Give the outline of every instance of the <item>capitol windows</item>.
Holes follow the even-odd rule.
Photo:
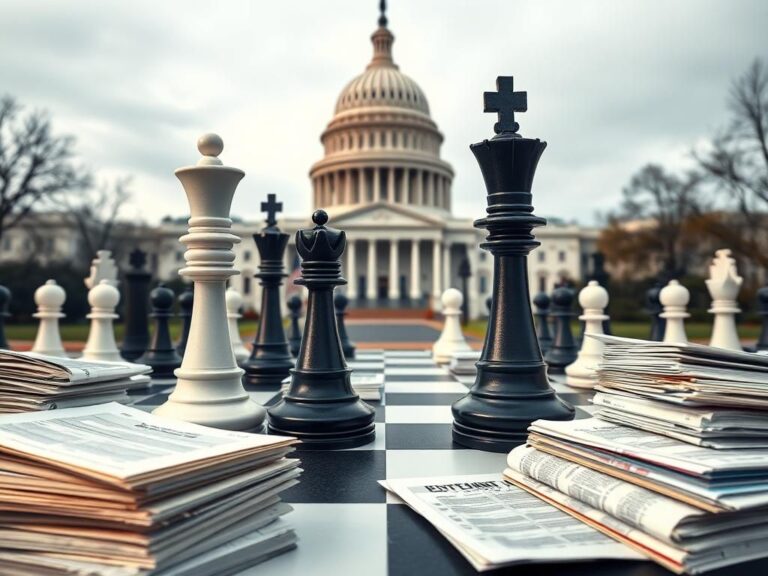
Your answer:
[[[244,274],[243,279],[243,294],[248,296],[251,292],[251,280],[250,275],[246,276]]]
[[[3,240],[3,250],[6,251],[11,251],[13,247],[13,243],[12,238],[6,236]]]
[[[566,252],[562,250],[561,249],[558,253],[558,261],[561,262],[565,262],[566,260]]]
[[[243,260],[247,262],[251,260],[251,252],[247,250],[243,252]]]
[[[485,275],[481,275],[480,277],[479,275],[479,292],[484,295],[487,291],[487,278]]]
[[[539,251],[538,254],[538,262],[542,263],[546,261],[546,252],[544,251]]]
[[[176,251],[175,256],[176,263],[177,262],[181,262],[183,259],[183,252],[179,251]]]

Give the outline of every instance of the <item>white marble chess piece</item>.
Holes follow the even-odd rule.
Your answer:
[[[153,412],[158,415],[229,430],[245,430],[260,429],[266,416],[265,409],[252,400],[242,385],[243,370],[236,365],[229,334],[225,293],[227,280],[240,272],[233,267],[235,256],[231,247],[241,239],[232,233],[230,213],[232,200],[238,184],[245,174],[242,170],[224,165],[218,157],[225,146],[217,134],[205,134],[198,139],[197,146],[202,156],[195,165],[176,169],[175,174],[184,188],[190,208],[189,230],[179,241],[188,246],[185,254],[186,266],[178,273],[194,282],[194,300],[188,342],[181,367],[175,370],[177,385],[167,401]]]
[[[659,298],[664,310],[659,316],[665,319],[665,330],[663,342],[672,343],[688,343],[684,320],[691,315],[686,311],[690,299],[690,292],[686,287],[680,284],[678,280],[670,280],[668,284],[660,291]]]
[[[62,343],[58,320],[66,316],[62,312],[62,307],[66,299],[66,294],[63,288],[51,279],[37,289],[34,294],[34,299],[37,306],[37,311],[33,316],[39,319],[39,324],[35,340],[31,351],[40,354],[58,357],[68,357]]]
[[[120,299],[120,294],[117,288],[111,284],[108,279],[103,279],[88,291],[88,301],[91,307],[91,311],[87,316],[91,323],[87,341],[82,356],[83,360],[122,362],[123,361],[115,340],[113,321],[119,317],[115,311]]]
[[[737,297],[743,281],[737,272],[735,260],[731,256],[731,251],[727,249],[716,250],[715,257],[709,267],[710,278],[706,280],[706,285],[712,299],[712,303],[709,312],[714,315],[714,322],[710,342],[710,346],[739,351],[743,350],[738,334],[736,324],[736,316],[740,311],[737,301]]]
[[[594,334],[599,335],[603,334],[603,322],[609,318],[604,312],[609,302],[608,292],[593,279],[579,292],[578,301],[584,312],[578,319],[585,322],[584,338],[576,360],[565,368],[566,382],[569,386],[585,388],[593,388],[597,381],[597,368],[602,359],[604,344],[595,338],[591,338],[587,335]]]
[[[89,290],[100,283],[103,280],[107,280],[111,286],[117,287],[118,270],[115,262],[111,255],[111,251],[107,250],[98,250],[96,258],[93,259],[90,269],[90,274],[84,281],[86,286]]]
[[[241,338],[239,330],[238,321],[242,316],[239,311],[243,303],[243,299],[240,293],[232,287],[229,287],[226,292],[226,302],[229,333],[235,359],[238,365],[248,359],[250,355]]]
[[[443,315],[445,320],[443,329],[440,336],[433,346],[433,359],[436,363],[443,364],[449,363],[453,354],[459,352],[468,352],[472,350],[465,338],[461,328],[460,320],[463,297],[462,293],[454,288],[450,288],[443,292],[441,299]]]

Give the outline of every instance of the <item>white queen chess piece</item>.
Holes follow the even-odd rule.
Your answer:
[[[37,311],[33,316],[40,320],[38,330],[31,351],[40,354],[58,357],[68,357],[63,346],[59,326],[59,319],[66,317],[62,312],[62,307],[66,299],[66,294],[63,288],[51,279],[37,289],[34,294],[34,299],[37,306]]]
[[[236,362],[239,366],[244,361],[248,359],[250,355],[249,351],[246,349],[240,335],[238,321],[242,316],[239,311],[243,303],[243,299],[240,293],[231,286],[226,291],[226,303],[229,333]]]
[[[99,283],[88,291],[88,301],[91,307],[91,311],[87,316],[91,323],[87,341],[83,351],[82,360],[121,362],[123,361],[115,341],[113,321],[119,317],[114,311],[120,300],[120,294],[117,288],[111,284],[108,279],[101,279]]]
[[[680,284],[678,280],[670,280],[668,284],[661,290],[659,296],[660,302],[663,307],[663,311],[659,316],[666,320],[663,342],[672,343],[688,343],[684,320],[691,315],[686,311],[690,298],[690,292],[686,287]]]
[[[189,231],[179,239],[188,248],[185,253],[186,265],[179,274],[194,281],[194,297],[188,342],[181,367],[175,370],[177,385],[167,401],[153,412],[159,415],[223,429],[244,430],[260,428],[265,418],[266,411],[249,397],[241,382],[244,371],[236,365],[229,334],[225,293],[227,279],[240,272],[232,267],[235,257],[232,247],[241,240],[231,232],[230,208],[237,185],[245,175],[242,170],[224,165],[218,157],[223,149],[223,142],[217,134],[205,134],[198,139],[198,149],[203,156],[196,165],[177,169],[175,173],[184,188],[190,208]]]
[[[737,273],[736,264],[729,249],[716,250],[715,257],[709,267],[710,278],[706,280],[706,285],[712,299],[712,303],[709,312],[714,314],[714,322],[709,346],[741,351],[743,350],[737,331],[735,317],[740,311],[737,301],[737,297],[743,280]]]
[[[565,368],[566,382],[569,386],[587,388],[593,388],[597,381],[596,371],[602,358],[604,344],[597,339],[588,337],[589,334],[603,335],[603,322],[609,318],[604,312],[609,302],[608,292],[593,279],[579,292],[578,299],[584,313],[578,319],[585,322],[584,338],[576,360]]]
[[[440,364],[449,363],[453,354],[460,352],[471,352],[471,348],[466,341],[461,328],[460,322],[461,308],[463,301],[463,294],[455,288],[450,288],[443,292],[441,299],[445,321],[442,333],[433,346],[433,360]]]

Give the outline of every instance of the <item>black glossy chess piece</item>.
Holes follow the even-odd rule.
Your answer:
[[[660,302],[660,292],[664,284],[658,282],[646,291],[646,311],[649,315],[651,319],[651,326],[649,340],[654,341],[663,341],[666,324],[666,320],[659,315],[663,312],[663,307]]]
[[[768,286],[764,286],[757,291],[758,313],[762,318],[760,335],[753,350],[757,352],[764,351],[768,351]]]
[[[533,298],[533,303],[535,308],[534,315],[536,319],[537,336],[542,354],[546,354],[549,350],[552,344],[552,337],[550,332],[549,317],[550,299],[546,292],[540,292]]]
[[[6,319],[10,317],[9,308],[12,295],[11,291],[7,287],[0,285],[0,349],[8,350],[12,349],[6,337],[5,326]]]
[[[124,312],[125,324],[123,340],[120,351],[122,357],[129,361],[133,361],[140,357],[146,350],[150,341],[148,314],[150,274],[145,268],[147,254],[136,247],[129,255],[130,270],[125,273],[125,308]]]
[[[178,315],[182,320],[180,337],[176,347],[176,351],[183,360],[186,349],[191,326],[192,311],[194,303],[194,283],[188,283],[177,299],[179,310]]]
[[[351,386],[351,371],[346,364],[340,342],[334,308],[333,293],[335,287],[347,283],[341,276],[340,258],[346,246],[345,232],[324,226],[329,218],[325,211],[319,210],[313,214],[314,229],[296,231],[296,248],[302,258],[301,266],[302,276],[295,283],[306,287],[308,291],[306,318],[299,356],[295,368],[291,370],[291,382],[289,390],[277,404],[268,410],[268,426],[271,433],[298,437],[302,442],[301,449],[334,449],[349,448],[369,443],[375,438],[374,410],[360,399]]]
[[[136,360],[137,363],[151,366],[153,370],[152,374],[153,378],[173,378],[175,369],[180,367],[182,359],[177,353],[171,339],[169,328],[169,319],[173,316],[174,292],[161,283],[150,292],[150,300],[152,307],[152,311],[150,315],[154,320],[154,330],[150,344],[145,353]]]
[[[567,420],[574,418],[574,409],[559,398],[549,384],[546,367],[540,351],[534,326],[527,278],[527,254],[539,245],[532,233],[532,228],[546,224],[546,220],[533,215],[531,188],[537,164],[546,144],[537,139],[526,139],[517,134],[519,127],[514,120],[514,112],[527,110],[526,93],[513,91],[512,77],[498,77],[497,82],[498,93],[485,93],[485,111],[498,112],[494,138],[469,146],[480,166],[487,190],[487,215],[474,223],[475,227],[489,230],[486,240],[479,246],[493,254],[494,266],[492,307],[482,353],[478,362],[476,379],[468,395],[453,404],[453,441],[469,448],[498,452],[507,452],[527,439],[527,427],[536,419]]]
[[[251,355],[241,366],[245,370],[244,381],[245,389],[278,389],[294,364],[284,330],[280,299],[280,286],[287,275],[284,271],[284,254],[290,236],[277,227],[276,214],[282,210],[282,203],[278,203],[274,194],[268,194],[267,202],[261,202],[261,210],[267,213],[266,226],[261,232],[253,235],[260,257],[259,272],[255,275],[263,289],[259,325],[253,342]]]
[[[552,306],[550,314],[555,323],[555,334],[550,349],[544,357],[551,373],[564,373],[565,367],[574,362],[578,354],[578,347],[574,339],[571,327],[571,321],[576,315],[573,309],[573,305],[575,297],[575,291],[567,286],[563,285],[553,291],[551,300]]]
[[[288,300],[287,304],[290,314],[290,320],[288,340],[291,353],[293,357],[298,357],[302,336],[300,326],[300,320],[302,305],[301,299],[298,295],[294,295]]]
[[[344,355],[346,359],[353,359],[355,355],[356,346],[349,338],[345,323],[346,311],[349,301],[345,294],[340,293],[335,295],[334,302],[335,310],[338,329],[340,341]]]

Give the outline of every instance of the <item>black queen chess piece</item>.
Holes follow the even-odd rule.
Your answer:
[[[545,291],[540,291],[533,299],[533,304],[535,308],[534,315],[536,318],[536,327],[538,340],[542,354],[546,354],[549,350],[552,344],[552,337],[550,331],[549,321],[550,297]]]
[[[288,340],[291,353],[293,357],[298,357],[302,336],[299,322],[301,314],[302,304],[301,298],[297,295],[293,295],[288,299],[287,306],[289,310],[290,322]]]
[[[276,202],[275,194],[268,194],[267,202],[261,202],[261,210],[267,213],[266,226],[261,232],[253,235],[260,257],[259,272],[254,276],[260,279],[262,290],[261,312],[259,324],[252,346],[251,356],[241,365],[245,371],[244,382],[246,389],[256,390],[279,389],[282,381],[289,375],[289,370],[295,365],[284,330],[280,300],[280,287],[285,276],[283,263],[285,251],[289,238],[288,234],[281,232],[277,225],[276,216],[282,209],[282,203]]]
[[[148,316],[149,290],[151,275],[145,268],[146,264],[147,253],[136,247],[129,255],[130,268],[125,274],[125,324],[123,341],[120,350],[120,354],[125,360],[133,361],[140,357],[146,351],[150,340]]]
[[[151,317],[155,320],[154,330],[151,341],[145,353],[136,360],[137,363],[149,365],[153,369],[152,376],[156,378],[174,378],[174,370],[181,366],[182,360],[172,343],[169,327],[169,321],[173,314],[172,310],[175,297],[174,292],[161,283],[149,293],[152,307]]]
[[[334,302],[336,317],[340,340],[343,352],[346,359],[353,359],[355,355],[356,346],[350,339],[347,331],[345,318],[347,314],[346,309],[349,303],[348,297],[344,293],[339,293],[334,297]]]
[[[518,134],[519,126],[514,120],[514,112],[527,111],[527,94],[513,91],[513,77],[498,77],[497,92],[484,93],[484,111],[498,113],[494,138],[469,146],[480,166],[487,190],[487,216],[475,221],[474,227],[488,229],[488,235],[480,247],[489,251],[494,257],[493,299],[483,350],[478,362],[475,382],[467,395],[453,404],[453,441],[466,447],[495,452],[506,452],[526,441],[528,425],[536,419],[569,420],[574,417],[574,409],[559,398],[549,384],[546,365],[543,361],[534,326],[527,277],[527,254],[539,245],[532,233],[532,228],[546,224],[546,220],[533,215],[531,187],[537,164],[546,144],[538,139],[524,138]]]
[[[555,334],[551,345],[544,357],[550,372],[561,374],[565,372],[565,367],[575,362],[578,356],[579,347],[574,339],[571,327],[571,321],[577,314],[572,310],[575,298],[575,292],[569,285],[562,285],[554,290],[551,297],[552,309],[549,315],[554,319],[555,327]]]
[[[291,369],[291,382],[289,390],[277,404],[268,410],[268,430],[273,433],[298,437],[302,442],[301,449],[339,449],[356,447],[373,441],[375,436],[375,411],[360,399],[351,386],[351,369],[347,366],[342,349],[335,317],[333,294],[335,286],[347,284],[342,277],[340,258],[346,246],[345,232],[325,226],[329,216],[322,210],[317,210],[312,217],[314,228],[296,231],[296,246],[301,258],[301,277],[294,282],[308,289],[306,320],[299,354],[295,368]]]

